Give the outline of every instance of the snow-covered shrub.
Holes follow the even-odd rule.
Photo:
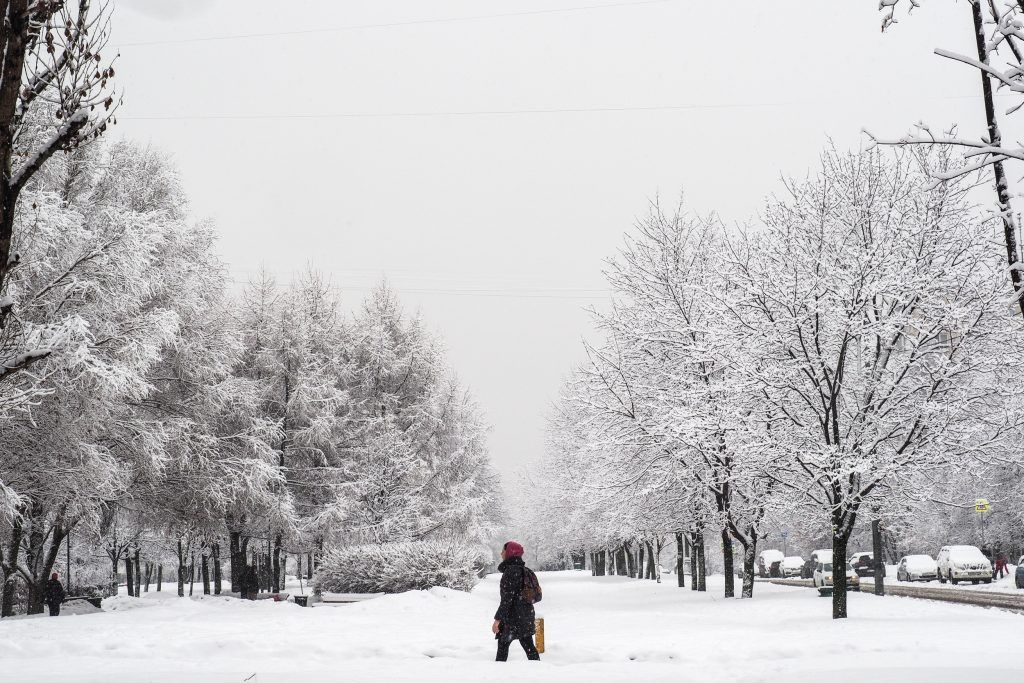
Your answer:
[[[321,591],[361,593],[385,592],[390,593],[423,589],[439,586],[466,591],[470,590],[476,583],[479,557],[475,549],[458,543],[435,541],[418,541],[352,546],[336,549],[325,556],[314,578],[314,587]]]

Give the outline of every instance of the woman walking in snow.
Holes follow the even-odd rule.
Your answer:
[[[524,550],[520,544],[514,541],[508,541],[504,546],[501,555],[502,560],[497,569],[503,574],[500,583],[500,604],[494,618],[492,630],[498,642],[496,661],[507,661],[510,645],[513,640],[518,640],[525,652],[529,660],[539,660],[540,656],[533,642],[535,631],[535,612],[532,602],[523,599],[524,582],[527,571],[522,557]]]

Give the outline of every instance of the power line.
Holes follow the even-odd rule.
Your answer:
[[[679,0],[638,0],[633,2],[621,2],[560,8],[554,8],[457,17],[438,18],[381,23],[342,26],[338,27],[223,35],[127,43],[121,43],[119,47],[135,47],[250,39],[307,35],[377,29],[487,20],[600,10],[618,8],[624,8],[665,4]]]

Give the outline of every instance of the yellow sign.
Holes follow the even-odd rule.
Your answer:
[[[537,618],[535,622],[535,628],[536,634],[535,645],[538,653],[543,654],[545,651],[545,643],[544,620],[543,618]]]
[[[988,500],[983,498],[980,498],[975,500],[975,511],[978,513],[984,513],[989,512],[990,508],[990,504]]]

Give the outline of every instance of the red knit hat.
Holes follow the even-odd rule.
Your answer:
[[[508,557],[521,557],[524,553],[524,549],[522,545],[514,541],[510,541],[504,544],[504,549]]]

